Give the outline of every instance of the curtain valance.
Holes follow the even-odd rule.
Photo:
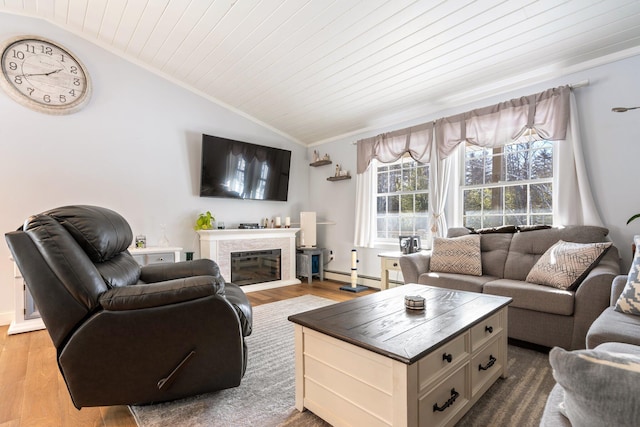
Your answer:
[[[440,119],[435,122],[435,138],[439,159],[448,158],[460,143],[465,142],[484,147],[498,147],[508,141],[513,141],[526,134],[541,140],[565,140],[569,118],[569,103],[570,86],[557,87],[540,93],[519,98],[452,116]]]
[[[374,158],[384,163],[394,162],[407,153],[415,160],[422,163],[429,163],[433,137],[434,122],[430,122],[423,124],[378,135],[374,137],[364,139],[357,141],[357,173],[361,174],[365,172]]]

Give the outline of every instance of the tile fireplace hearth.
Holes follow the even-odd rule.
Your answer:
[[[260,283],[250,284],[242,286],[243,291],[248,292],[302,283],[296,277],[295,255],[296,257],[296,234],[299,228],[271,228],[267,229],[240,229],[202,230],[198,231],[200,238],[200,257],[214,260],[219,265],[220,271],[225,280],[231,281],[232,259],[232,253],[255,251],[280,250],[280,279],[267,281]]]

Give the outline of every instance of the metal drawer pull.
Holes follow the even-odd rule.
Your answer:
[[[493,327],[491,326],[486,326],[485,328],[485,332],[486,331],[489,333],[493,333]]]
[[[486,366],[482,366],[482,364],[479,364],[479,370],[487,370],[494,365],[494,363],[498,360],[492,355],[491,356],[490,354],[489,361]]]
[[[457,398],[459,397],[459,393],[454,389],[456,388],[452,388],[451,391],[451,397],[442,405],[444,406],[439,407],[437,403],[434,403],[433,408],[433,412],[437,412],[435,411],[441,412],[445,410],[454,403]]]
[[[444,353],[443,356],[443,360],[445,360],[449,363],[453,362],[452,361],[452,355],[447,353]]]
[[[394,262],[393,265],[395,267],[399,266],[397,265],[399,264]]]

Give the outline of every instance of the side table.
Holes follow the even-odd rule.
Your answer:
[[[399,258],[404,254],[400,251],[393,251],[389,252],[378,253],[378,256],[381,260],[381,290],[389,289],[389,271],[401,271],[399,263]],[[428,253],[431,251],[423,250],[422,253]]]
[[[323,254],[324,250],[321,248],[307,248],[302,247],[297,248],[296,261],[296,274],[300,277],[307,277],[309,285],[312,283],[312,276],[318,275],[321,281],[324,280],[324,275],[323,268],[324,270]]]

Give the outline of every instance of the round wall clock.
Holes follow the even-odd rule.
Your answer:
[[[0,78],[0,86],[16,101],[34,110],[51,114],[67,114],[75,112],[84,106],[91,96],[91,82],[85,67],[76,57],[65,48],[54,42],[38,36],[20,36],[8,40],[0,44],[2,74]]]

